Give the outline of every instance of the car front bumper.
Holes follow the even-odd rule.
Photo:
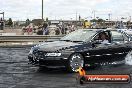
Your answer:
[[[33,54],[29,54],[31,55],[28,55],[29,63],[37,66],[42,66],[50,68],[59,68],[66,67],[68,63],[68,59],[63,57],[42,57],[36,58]]]

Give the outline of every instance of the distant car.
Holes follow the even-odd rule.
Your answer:
[[[83,67],[95,66],[100,65],[114,64],[116,62],[124,62],[124,60],[128,62],[132,62],[132,42],[130,42],[130,38],[125,32],[121,32],[116,30],[106,29],[80,29],[78,30],[73,32],[65,36],[58,41],[48,42],[44,42],[31,48],[31,49],[28,56],[29,62],[30,63],[34,65],[47,67],[50,68],[65,68],[69,71],[71,72],[75,72],[80,66]],[[105,42],[102,43],[102,38],[106,37],[104,38],[106,38]],[[102,35],[103,33],[103,37]]]

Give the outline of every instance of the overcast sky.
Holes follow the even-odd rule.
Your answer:
[[[76,19],[76,12],[79,17],[80,14],[81,18],[83,18],[90,19],[94,17],[93,11],[95,11],[95,16],[98,17],[105,19],[108,19],[108,14],[110,13],[113,20],[119,20],[121,17],[130,18],[128,17],[132,15],[132,0],[44,0],[44,17],[48,17],[50,19]],[[41,18],[41,5],[42,0],[0,0],[0,12],[5,12],[5,17],[6,19],[11,18],[14,20],[24,20],[28,18],[31,19],[37,18]]]

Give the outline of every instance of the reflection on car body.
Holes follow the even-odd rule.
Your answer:
[[[42,43],[31,48],[31,49],[28,56],[29,62],[33,64],[37,64],[39,66],[44,66],[52,68],[65,67],[68,71],[72,71],[73,72],[81,66],[82,67],[92,66],[105,64],[110,63],[112,63],[116,61],[123,61],[128,53],[131,52],[132,48],[132,42],[130,42],[130,37],[124,32],[122,32],[114,30],[106,29],[107,30],[101,29],[80,29],[78,30],[73,32],[60,39],[59,41],[47,42]],[[105,33],[107,37],[108,43],[102,44],[101,41],[102,41],[99,35],[103,33]]]
[[[132,40],[132,29],[118,29],[118,31],[123,32],[125,32],[129,37],[130,35],[131,42]]]

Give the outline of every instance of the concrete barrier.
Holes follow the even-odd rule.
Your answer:
[[[15,36],[17,34],[15,33],[0,33],[0,35],[6,36],[10,35],[11,36]]]
[[[23,35],[19,36],[21,35],[17,36],[18,35],[14,36],[7,36],[1,35],[0,38],[0,47],[5,46],[10,46],[25,45],[33,45],[38,44],[45,41],[53,41],[58,40],[65,35],[56,36],[52,36],[46,35],[48,36],[42,35],[29,35],[31,36],[27,35]]]
[[[65,35],[60,35],[58,36],[59,35],[55,36],[46,35],[48,36],[44,35],[29,35],[31,36],[27,35],[20,35],[12,36],[14,35],[10,36],[1,35],[0,38],[0,42],[39,42],[49,40],[53,41],[51,40],[58,40]]]

